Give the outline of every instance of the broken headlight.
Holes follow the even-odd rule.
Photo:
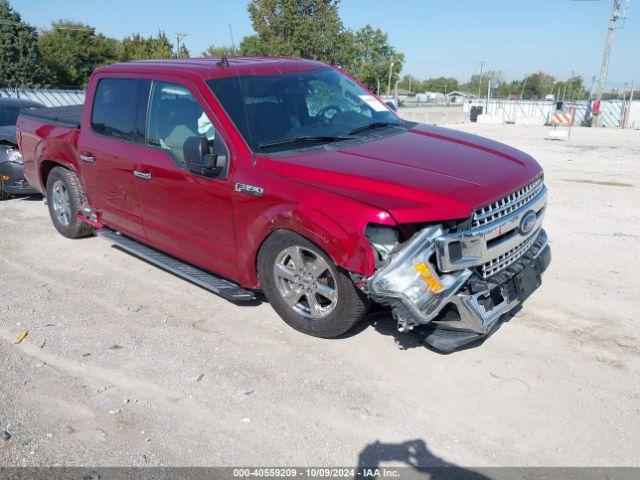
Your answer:
[[[18,164],[23,164],[23,159],[22,155],[19,150],[11,148],[7,148],[5,152],[7,157],[7,161]]]
[[[368,281],[369,290],[374,300],[393,306],[397,316],[397,311],[401,306],[405,309],[412,312],[413,323],[425,323],[432,319],[456,291],[464,284],[471,274],[470,270],[464,270],[451,274],[439,274],[436,270],[432,259],[435,254],[435,240],[443,235],[443,230],[440,224],[423,229],[415,235],[390,257],[389,262],[378,270]]]
[[[365,231],[365,234],[374,250],[376,259],[376,265],[383,263],[396,248],[399,244],[399,236],[398,232],[395,228],[383,226],[372,225],[368,225]]]
[[[435,239],[442,235],[442,230],[440,226],[436,226],[424,230],[411,239],[398,254],[393,257],[391,261],[374,275],[372,285],[373,289],[381,296],[396,296],[400,293],[407,297],[411,302],[418,304],[431,299],[434,294],[441,292],[444,288],[439,278],[430,263],[429,259],[435,251]]]

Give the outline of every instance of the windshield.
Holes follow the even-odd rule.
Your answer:
[[[402,121],[374,96],[347,77],[329,66],[308,71],[264,76],[250,75],[214,79],[207,82],[210,87],[244,138],[254,151],[272,152],[304,147],[352,138],[370,128],[376,128],[388,125],[402,125]]]
[[[11,126],[16,125],[17,121],[20,111],[20,107],[5,107],[0,109],[0,126]]]

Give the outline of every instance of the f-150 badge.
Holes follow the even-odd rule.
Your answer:
[[[235,186],[235,191],[240,192],[259,197],[262,197],[264,194],[264,188],[246,184],[236,183]]]

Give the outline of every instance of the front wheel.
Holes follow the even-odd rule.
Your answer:
[[[292,232],[284,230],[272,234],[265,242],[260,251],[258,259],[259,279],[261,287],[271,305],[287,324],[297,330],[310,335],[323,338],[333,338],[341,335],[349,330],[363,318],[367,311],[368,301],[361,292],[357,290],[350,278],[344,271],[339,270],[328,255],[307,239]]]
[[[48,177],[46,186],[48,207],[53,224],[60,234],[68,238],[79,238],[87,236],[92,233],[92,227],[86,223],[78,219],[76,215],[82,205],[85,201],[84,193],[78,179],[74,173],[63,167],[55,167],[51,171]]]

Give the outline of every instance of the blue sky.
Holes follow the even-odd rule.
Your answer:
[[[542,70],[561,78],[567,77],[574,71],[589,80],[599,72],[603,47],[611,9],[611,0],[580,1],[564,0],[457,0],[442,1],[420,0],[342,0],[340,10],[345,26],[356,29],[368,23],[387,32],[393,45],[406,55],[405,72],[421,78],[433,76],[448,75],[464,80],[479,70],[479,61],[484,60],[486,69],[503,71],[507,79],[521,78],[524,74]],[[189,33],[184,42],[194,55],[199,55],[209,44],[230,43],[228,24],[232,25],[236,44],[243,36],[253,33],[244,0],[66,0],[62,2],[47,0],[10,0],[12,6],[22,14],[25,20],[39,27],[47,27],[52,20],[66,18],[81,21],[96,27],[98,32],[118,38],[137,32],[147,35],[163,29],[174,42],[177,32]],[[625,82],[640,81],[640,0],[633,0],[624,29],[616,30],[607,88],[622,87]]]

